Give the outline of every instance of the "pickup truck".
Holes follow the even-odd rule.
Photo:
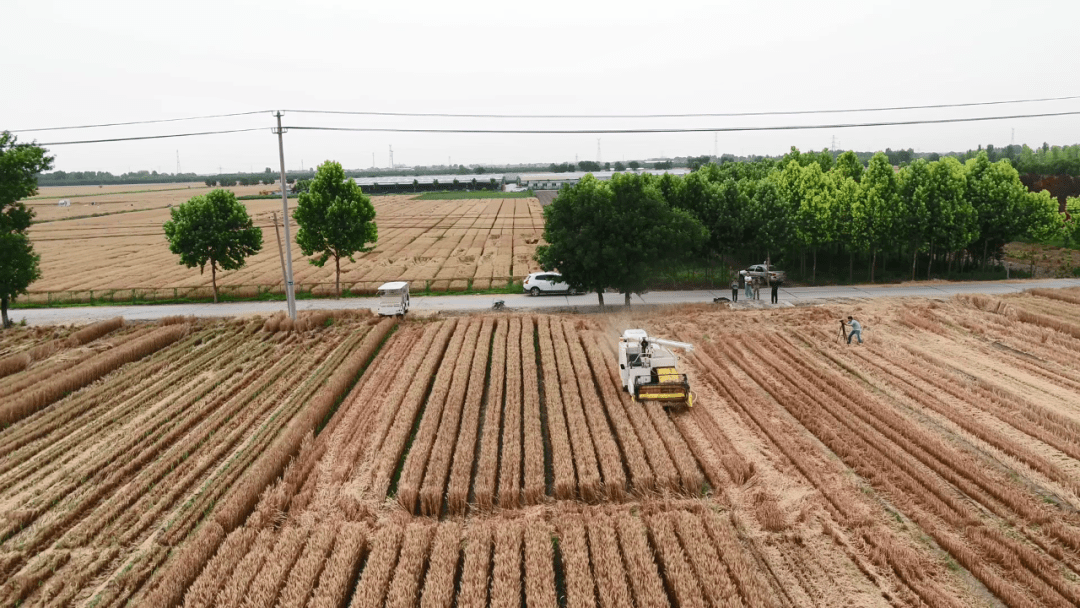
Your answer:
[[[746,274],[750,276],[765,278],[770,282],[786,282],[786,273],[773,267],[771,268],[762,263],[756,265],[752,265],[745,270]]]

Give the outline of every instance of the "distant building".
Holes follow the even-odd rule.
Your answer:
[[[532,190],[559,190],[565,185],[575,185],[588,173],[582,172],[569,172],[567,173],[546,173],[520,174],[519,179],[522,186]],[[661,175],[666,173],[679,176],[684,175],[691,171],[687,168],[674,168],[669,170],[638,169],[636,173],[643,174],[652,174]],[[607,182],[616,173],[611,171],[591,172],[596,179]],[[634,173],[635,171],[629,169],[625,172]]]

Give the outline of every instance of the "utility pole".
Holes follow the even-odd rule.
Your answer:
[[[601,149],[601,139],[597,137],[597,158],[596,162],[599,164],[603,163],[602,162]]]
[[[283,136],[284,132],[281,126],[281,111],[275,113],[277,121],[277,127],[274,132],[278,135],[279,147],[281,189],[283,210],[283,221],[285,237],[286,273],[285,279],[286,283],[287,308],[290,318],[295,321],[296,313],[291,255],[291,243],[288,204],[286,173],[283,146]]]
[[[718,161],[718,133],[714,132],[714,159]]]
[[[392,145],[390,145],[389,148],[389,170],[393,170],[394,166],[393,153]]]
[[[372,168],[373,170],[376,166],[375,156],[375,152],[372,152]]]
[[[181,170],[180,159],[178,149],[176,152],[176,173],[178,176],[181,172]]]

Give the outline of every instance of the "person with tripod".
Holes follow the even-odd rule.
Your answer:
[[[852,338],[857,337],[859,345],[863,343],[861,336],[861,329],[862,331],[861,323],[849,315],[847,318],[847,324],[841,319],[841,334],[847,334],[847,343],[851,345]],[[851,330],[849,334],[845,330],[845,327],[850,327]]]

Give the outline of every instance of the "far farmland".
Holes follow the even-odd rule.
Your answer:
[[[209,296],[210,274],[183,267],[169,250],[162,226],[169,217],[169,208],[210,190],[202,184],[168,184],[151,186],[117,186],[112,193],[91,187],[45,188],[30,204],[38,214],[30,235],[41,258],[42,277],[23,301],[38,302],[57,297],[56,292],[80,292],[75,299],[108,297],[108,292],[123,291],[115,297],[127,299],[135,288],[147,299]],[[499,289],[539,268],[532,258],[543,231],[542,207],[536,198],[495,198],[447,200],[418,200],[412,195],[373,196],[380,235],[375,250],[342,263],[342,288],[357,292],[371,292],[381,281],[410,280],[416,290],[449,291]],[[263,249],[238,271],[219,273],[218,283],[226,293],[249,298],[261,292],[281,293],[283,284],[279,251],[275,242],[274,211],[280,222],[281,202],[278,198],[243,201],[254,221],[263,230]],[[332,265],[320,269],[308,263],[295,243],[292,249],[295,282],[301,291],[332,294],[334,277]],[[258,194],[269,186],[232,187],[239,196]],[[58,197],[68,197],[69,207],[58,207]],[[290,198],[291,209],[297,199]]]

